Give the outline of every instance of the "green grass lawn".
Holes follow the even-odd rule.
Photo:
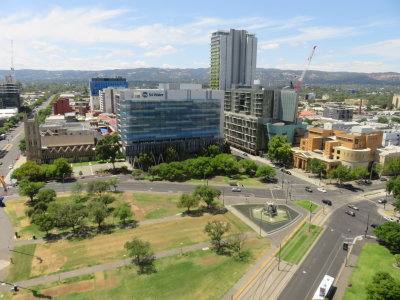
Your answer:
[[[30,276],[32,261],[34,258],[34,253],[36,248],[36,244],[32,244],[30,245],[26,245],[14,247],[13,252],[12,258],[13,262],[10,266],[7,277],[5,281],[8,282],[13,282],[17,281],[21,278],[27,278]]]
[[[134,211],[135,213],[135,219],[139,221],[147,219],[155,219],[175,215],[184,211],[186,209],[178,208],[176,206],[180,197],[179,195],[164,194],[160,193],[155,194],[145,193],[132,193],[130,198],[134,199],[132,203],[138,208]]]
[[[323,228],[315,225],[311,225],[311,230],[309,231],[309,223],[304,223],[297,231],[290,240],[285,243],[281,250],[281,259],[291,263],[298,264],[309,249],[313,244],[321,232]],[[275,256],[279,256],[279,252],[278,254]]]
[[[366,287],[372,280],[374,274],[379,271],[384,271],[389,273],[393,278],[397,278],[398,281],[400,277],[400,269],[392,267],[395,262],[394,256],[386,247],[376,244],[365,244],[358,260],[355,268],[349,281],[352,283],[352,287],[346,288],[345,294],[343,299],[346,300],[367,299]]]
[[[304,208],[309,211],[310,209],[310,201],[308,200],[292,200],[292,202]],[[318,207],[318,205],[312,202],[311,203],[311,210],[312,212],[316,210]]]
[[[241,185],[250,186],[257,186],[264,185],[266,184],[262,182],[261,183],[260,178],[254,178],[250,177],[247,175],[237,175],[232,177],[224,176],[216,176],[216,177],[204,180],[202,179],[191,179],[186,182],[204,184],[205,181],[212,184],[228,184],[231,182],[236,182]]]
[[[71,280],[61,285],[57,282],[31,288],[46,296],[53,296],[60,300],[79,299],[153,299],[221,299],[244,274],[261,255],[269,248],[269,244],[263,239],[257,238],[251,238],[245,242],[245,248],[251,249],[253,259],[247,263],[237,262],[232,257],[220,256],[209,250],[205,251],[201,250],[188,253],[184,255],[176,255],[155,260],[156,272],[148,275],[138,275],[136,266],[129,266],[95,273],[92,279],[81,281],[83,279]],[[26,290],[21,290],[21,293],[31,293]]]

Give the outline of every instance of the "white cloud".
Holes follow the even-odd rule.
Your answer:
[[[210,62],[193,62],[193,65],[196,67],[206,68],[210,66]]]
[[[264,44],[259,47],[263,50],[274,50],[278,48],[279,48],[279,43],[271,43],[269,44]]]
[[[398,59],[400,59],[400,39],[394,39],[390,40],[386,40],[354,48],[353,51],[357,54],[373,54],[379,56],[386,57],[390,57]]]
[[[161,47],[149,52],[145,52],[144,56],[149,57],[160,57],[180,52],[180,50],[179,50],[174,47],[170,45],[166,45],[166,46]]]

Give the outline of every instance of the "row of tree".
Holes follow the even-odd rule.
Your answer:
[[[22,181],[20,185],[20,195],[29,197],[28,206],[26,212],[32,223],[37,225],[39,229],[47,234],[54,228],[62,230],[71,228],[74,233],[78,227],[82,228],[90,221],[96,224],[99,228],[103,225],[106,218],[112,214],[115,217],[120,219],[123,224],[134,215],[128,203],[124,202],[119,203],[115,208],[109,205],[116,201],[115,197],[109,192],[111,186],[117,187],[118,182],[118,178],[111,178],[106,181],[97,180],[88,182],[86,185],[78,182],[73,186],[71,200],[60,201],[56,201],[56,192],[52,189],[44,189],[44,182],[34,182]]]
[[[25,181],[35,182],[48,180],[55,179],[63,179],[71,177],[73,171],[71,166],[65,158],[60,158],[55,160],[53,164],[43,165],[39,165],[33,161],[28,161],[12,172],[11,178],[16,179],[19,181],[27,180]]]

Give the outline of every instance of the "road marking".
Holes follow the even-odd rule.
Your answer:
[[[21,130],[18,134],[14,136],[14,137],[11,141],[13,142],[17,137],[23,133],[23,130]]]

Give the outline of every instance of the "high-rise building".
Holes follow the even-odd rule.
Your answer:
[[[162,153],[167,147],[172,146],[178,150],[188,153],[193,153],[198,151],[202,148],[214,143],[222,145],[223,141],[222,133],[223,129],[223,111],[222,104],[224,92],[216,90],[168,90],[160,89],[154,90],[126,89],[120,91],[116,94],[117,106],[117,116],[118,130],[126,155],[133,164],[136,156],[143,152],[151,152],[155,155]]]
[[[5,78],[5,82],[1,83],[0,84],[0,108],[18,108],[18,110],[21,106],[21,100],[20,95],[21,85],[18,83],[16,83],[12,75],[10,75]]]
[[[117,78],[92,78],[89,83],[90,89],[90,106],[91,110],[100,110],[100,102],[99,91],[109,87],[115,87],[126,88],[128,87],[128,83],[125,78],[119,77],[115,77]]]
[[[233,88],[235,84],[240,85],[252,85],[255,78],[256,65],[257,47],[257,39],[254,34],[250,34],[245,30],[239,30],[231,29],[228,31],[217,31],[212,33],[211,44],[210,88],[214,89],[225,90]]]
[[[233,89],[225,91],[224,110],[224,133],[226,141],[235,147],[251,153],[257,154],[266,149],[268,137],[266,124],[280,122],[282,126],[287,125],[296,125],[297,105],[297,93],[293,90],[284,90],[239,88],[241,89]],[[279,127],[280,131],[293,135],[296,133],[297,126],[292,126],[290,130]],[[293,141],[296,137],[288,136],[288,141]]]
[[[69,103],[69,99],[67,98],[61,98],[57,99],[53,104],[53,111],[54,115],[64,115],[64,114],[72,111]]]

